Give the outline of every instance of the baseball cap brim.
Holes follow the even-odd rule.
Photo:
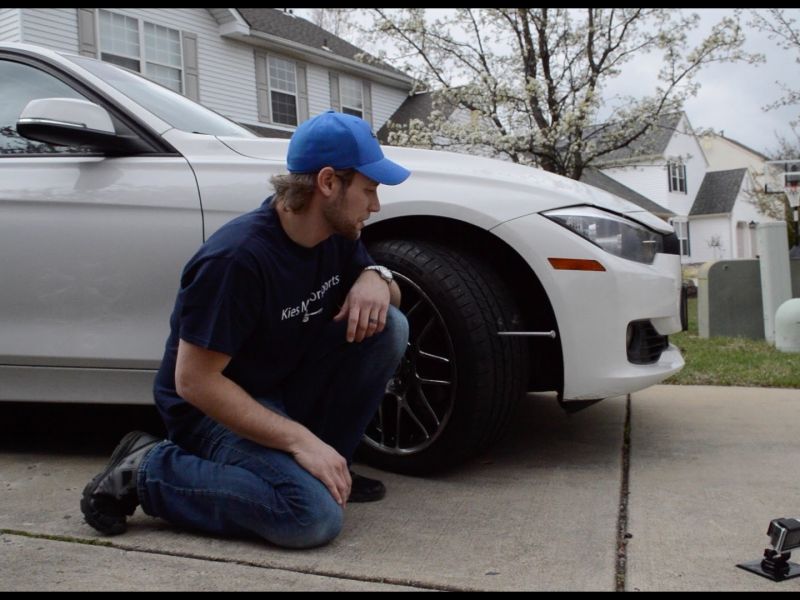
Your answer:
[[[365,165],[355,167],[355,170],[367,177],[378,183],[386,185],[396,185],[401,183],[407,179],[410,175],[410,171],[388,159],[384,158],[376,162]]]

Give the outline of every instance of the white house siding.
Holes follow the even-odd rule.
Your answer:
[[[691,209],[708,167],[708,162],[699,141],[692,131],[685,116],[680,119],[675,132],[670,140],[664,153],[665,160],[670,161],[682,160],[686,167],[686,193],[676,192],[669,192],[666,167],[663,173],[663,181],[664,189],[668,199],[665,206],[679,215],[687,215]]]
[[[746,175],[731,213],[724,215],[698,215],[690,218],[691,262],[701,262],[710,260],[754,258],[757,254],[755,224],[774,221],[760,213],[755,205],[750,201],[752,186],[750,178]],[[720,240],[717,246],[715,240]]]
[[[174,8],[152,9],[121,9],[113,8],[112,12],[142,19],[152,23],[196,34],[198,38],[198,63],[200,103],[235,120],[257,123],[257,116],[254,55],[252,47],[220,37],[218,23],[207,9],[186,9]]]
[[[653,158],[643,164],[626,167],[603,169],[603,173],[611,177],[660,205],[681,216],[688,215],[707,169],[707,162],[701,146],[692,132],[687,119],[683,116],[680,121],[662,156]],[[681,159],[686,166],[687,193],[669,191],[667,164],[670,160],[677,161]]]
[[[766,163],[765,158],[741,146],[733,141],[715,134],[709,134],[699,138],[709,163],[709,169],[714,171],[741,168],[747,168],[750,174],[756,179],[756,183],[759,189],[763,189],[766,183],[772,190],[782,189],[783,181],[782,169]]]
[[[79,52],[78,43],[77,9],[71,8],[26,8],[21,10],[21,34],[22,42],[34,44],[49,48],[54,50],[75,53]]]
[[[405,100],[408,96],[408,91],[386,86],[372,82],[373,130],[378,131],[389,119]]]
[[[763,168],[764,159],[731,142],[726,139],[714,134],[708,134],[700,138],[701,144],[709,162],[709,169],[713,171],[734,169],[739,168],[747,168],[751,170],[758,170]]]
[[[330,70],[323,66],[307,63],[307,76],[309,99],[309,117],[313,117],[326,111],[331,109],[330,82]]]
[[[344,75],[344,71],[336,71],[319,65],[307,64],[307,75],[309,91],[309,116],[312,117],[330,109],[331,105],[330,94],[330,71]],[[374,131],[378,131],[405,100],[409,92],[371,81],[371,86],[373,119],[372,126]],[[354,76],[349,71],[347,75]]]
[[[21,42],[20,17],[21,19],[20,9],[0,9],[0,41],[9,42]]]
[[[675,212],[669,205],[668,181],[665,163],[661,160],[651,160],[648,164],[608,169],[603,169],[602,172],[612,178],[656,203]]]
[[[693,216],[690,222],[691,262],[704,262],[708,261],[734,258],[735,243],[732,238],[731,225],[731,218],[727,215]],[[720,246],[712,246],[713,240],[718,240]]]

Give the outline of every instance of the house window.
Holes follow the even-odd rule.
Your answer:
[[[271,119],[273,123],[277,123],[294,126],[298,125],[297,104],[297,79],[296,66],[294,62],[269,55],[268,64],[268,70],[271,106]]]
[[[689,222],[685,220],[673,220],[672,223],[673,226],[680,245],[680,255],[688,257],[691,253],[689,230]]]
[[[680,192],[685,194],[687,193],[686,182],[686,168],[684,164],[671,162],[668,165],[669,192]]]
[[[183,69],[180,31],[105,10],[99,10],[100,34],[100,59],[141,73],[152,80],[179,93],[183,93]]]
[[[339,78],[341,105],[342,112],[348,114],[363,118],[364,103],[363,94],[363,87],[361,81],[351,77],[340,75]]]

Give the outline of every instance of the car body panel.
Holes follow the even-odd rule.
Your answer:
[[[164,333],[183,265],[202,242],[202,220],[196,182],[187,161],[180,157],[135,157],[113,158],[73,155],[45,157],[4,157],[0,163],[0,260],[4,290],[0,297],[0,364],[99,367],[157,367],[163,350]]]
[[[649,318],[660,325],[662,335],[680,331],[679,306],[680,284],[680,264],[678,256],[659,254],[651,266],[613,256],[578,235],[566,236],[561,226],[540,215],[530,215],[498,226],[491,231],[517,250],[536,273],[547,293],[556,316],[563,352],[565,378],[563,396],[564,401],[610,397],[633,392],[640,385],[649,386],[680,370],[685,361],[673,346],[653,365],[634,365],[627,360],[626,335],[628,322]],[[550,257],[595,260],[605,267],[606,271],[555,270],[548,261]]]
[[[387,157],[407,167],[413,174],[401,187],[385,186],[380,188],[382,208],[381,213],[373,217],[373,222],[401,216],[425,214],[454,218],[467,221],[488,230],[503,222],[535,212],[577,204],[589,204],[627,216],[659,232],[668,233],[674,231],[670,225],[634,204],[604,191],[571,179],[526,166],[492,159],[448,152],[407,148],[383,147],[384,152]],[[240,139],[222,137],[221,141],[242,155],[283,163],[289,140]]]

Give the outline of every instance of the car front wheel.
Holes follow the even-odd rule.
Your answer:
[[[521,326],[519,311],[507,287],[485,262],[476,256],[468,256],[438,244],[412,240],[384,240],[370,245],[370,252],[376,262],[391,269],[402,292],[401,309],[409,320],[410,332],[408,348],[394,377],[388,382],[384,398],[362,441],[359,456],[373,466],[403,473],[424,474],[455,465],[486,449],[505,432],[515,404],[527,387],[528,345],[523,339],[497,335],[501,331],[519,330]]]

